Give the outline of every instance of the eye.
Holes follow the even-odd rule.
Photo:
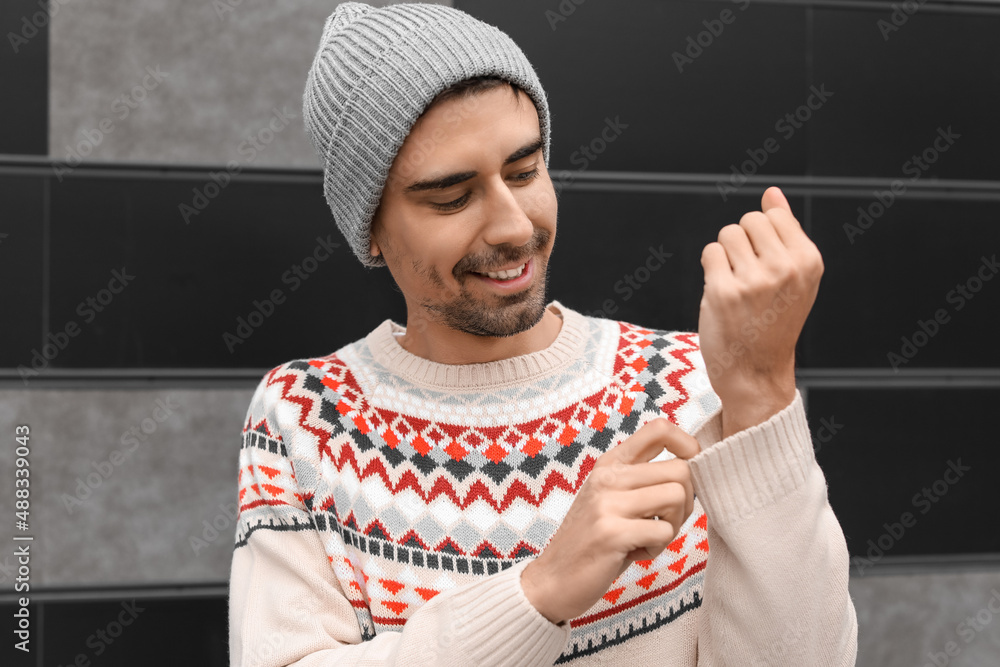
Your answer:
[[[466,203],[471,193],[467,193],[459,198],[450,202],[440,203],[430,202],[431,206],[439,210],[451,210],[459,208]]]
[[[431,206],[436,209],[445,211],[458,209],[468,201],[471,193],[468,193],[453,201],[442,203],[430,202]],[[529,182],[539,176],[539,169],[535,168],[527,172],[522,173],[512,177],[512,180],[519,182]]]

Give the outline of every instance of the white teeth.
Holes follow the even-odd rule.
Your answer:
[[[488,272],[485,274],[494,279],[507,279],[519,276],[523,271],[526,265],[524,263],[519,267],[514,269],[497,272]]]

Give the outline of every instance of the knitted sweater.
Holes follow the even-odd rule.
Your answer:
[[[849,559],[843,532],[828,502],[825,476],[815,460],[801,395],[766,421],[721,440],[721,402],[710,386],[696,332],[653,330],[625,322],[589,317],[552,301],[563,320],[558,337],[545,350],[487,363],[447,366],[411,354],[395,340],[405,329],[388,319],[364,337],[324,357],[291,361],[268,372],[255,391],[245,422],[239,460],[239,515],[230,580],[230,651],[233,665],[504,666],[581,665],[792,665],[803,667],[855,665],[857,617],[848,590]],[[542,616],[525,597],[519,578],[526,565],[544,550],[598,458],[650,420],[663,415],[696,437],[703,450],[689,461],[695,494],[694,510],[672,543],[656,559],[633,562],[586,613],[557,625]],[[654,460],[674,458],[666,450]]]

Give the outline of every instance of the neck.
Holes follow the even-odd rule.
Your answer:
[[[498,338],[472,335],[440,324],[423,320],[417,325],[408,319],[406,334],[397,339],[402,348],[414,355],[433,362],[450,365],[484,363],[510,358],[543,350],[550,346],[561,330],[563,318],[552,305],[545,309],[542,319],[528,330],[512,336]]]

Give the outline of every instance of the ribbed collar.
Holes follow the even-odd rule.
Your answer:
[[[505,359],[483,363],[465,364],[443,364],[414,355],[401,346],[393,333],[406,331],[404,327],[388,318],[366,336],[366,341],[376,361],[396,374],[415,384],[434,389],[485,389],[529,381],[565,365],[582,356],[589,329],[585,317],[554,299],[547,307],[552,306],[564,317],[561,328],[555,340],[546,349]]]

